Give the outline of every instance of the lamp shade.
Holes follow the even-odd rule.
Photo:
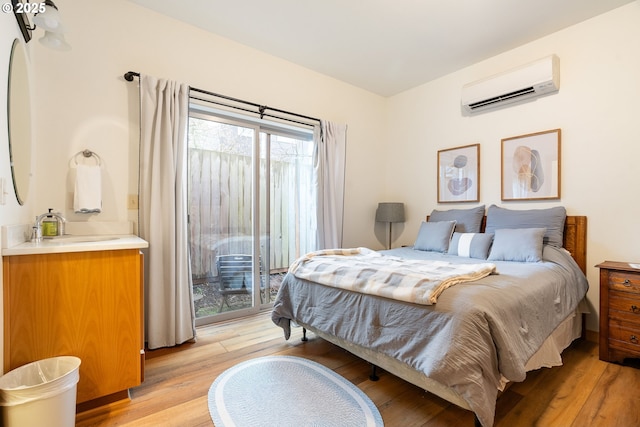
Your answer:
[[[375,220],[378,222],[388,222],[390,223],[405,222],[404,204],[402,203],[388,202],[383,202],[378,204]]]

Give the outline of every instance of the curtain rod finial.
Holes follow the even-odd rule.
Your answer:
[[[128,81],[133,81],[134,77],[139,77],[140,75],[139,73],[131,71],[129,71],[124,74],[124,79]]]

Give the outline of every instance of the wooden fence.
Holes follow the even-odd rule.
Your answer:
[[[198,278],[216,276],[215,260],[217,255],[230,254],[252,254],[252,158],[246,155],[199,149],[189,149],[190,178],[189,199],[191,262],[193,276]],[[271,160],[270,183],[271,206],[269,210],[270,224],[270,236],[261,233],[260,241],[262,259],[266,258],[267,244],[269,249],[269,270],[286,269],[294,259],[316,248],[316,224],[315,199],[312,188],[313,171],[308,157],[275,160]],[[261,230],[265,230],[264,226],[267,210],[263,200],[260,208]]]

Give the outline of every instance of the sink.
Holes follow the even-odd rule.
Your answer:
[[[64,236],[59,236],[47,238],[43,238],[43,243],[60,243],[58,244],[67,243],[82,243],[99,242],[110,241],[119,239],[119,236],[89,235],[62,235]]]

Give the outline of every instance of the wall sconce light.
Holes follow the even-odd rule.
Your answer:
[[[392,235],[392,223],[404,222],[405,220],[404,203],[399,203],[383,202],[378,204],[378,207],[376,211],[376,216],[375,218],[376,222],[389,222],[389,232],[388,249],[391,249]]]
[[[55,50],[67,51],[71,49],[70,45],[66,41],[64,37],[65,28],[61,20],[57,6],[51,0],[47,0],[37,3],[22,2],[21,0],[12,0],[13,11],[25,40],[25,42],[29,42],[31,38],[31,33],[38,27],[44,30],[45,34],[39,40],[43,45]],[[33,14],[33,26],[29,21],[29,14]]]

